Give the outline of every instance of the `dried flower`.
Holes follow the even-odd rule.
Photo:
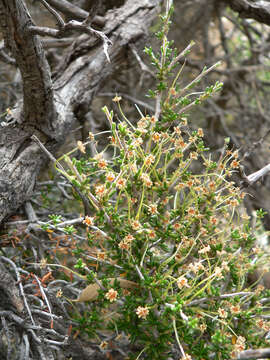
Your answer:
[[[136,147],[140,146],[143,142],[142,138],[139,137],[133,141],[132,144],[135,148]]]
[[[133,174],[136,174],[138,170],[136,163],[132,163],[132,165],[131,163],[129,167],[131,171]]]
[[[104,252],[100,251],[98,251],[97,255],[97,259],[100,260],[105,260],[107,256],[106,252],[102,251]]]
[[[83,143],[81,142],[83,141],[77,141],[77,146],[80,151],[81,152],[85,154],[86,150],[85,152],[85,147]]]
[[[189,207],[191,208],[188,208],[188,215],[193,216],[197,213],[196,212],[194,208],[193,207]]]
[[[177,94],[177,93],[175,89],[176,88],[170,88],[170,90],[169,91],[172,96],[178,95]]]
[[[58,298],[62,297],[63,293],[62,289],[59,289],[56,294],[57,299]]]
[[[159,133],[155,132],[155,134],[154,132],[152,137],[154,142],[157,142],[155,143],[159,142],[161,137]]]
[[[200,127],[197,131],[197,135],[200,137],[203,137],[204,135],[203,129],[201,128]]]
[[[120,102],[122,99],[122,97],[120,96],[116,96],[111,100],[114,102]]]
[[[101,350],[103,350],[107,348],[108,347],[108,343],[106,341],[102,341],[99,346]]]
[[[218,219],[216,217],[212,216],[211,215],[210,220],[211,224],[213,225],[217,225],[218,221]]]
[[[107,167],[107,161],[106,160],[102,158],[102,159],[99,160],[97,165],[99,165],[97,166],[101,169],[103,169]]]
[[[192,360],[192,357],[190,355],[186,354],[180,359],[178,360]]]
[[[129,250],[130,246],[131,245],[123,240],[122,239],[118,245],[119,248],[123,250]]]
[[[182,137],[178,139],[175,141],[175,144],[176,148],[184,148],[186,145]]]
[[[245,220],[249,220],[250,219],[250,215],[249,217],[246,213],[243,213],[241,216],[242,219]]]
[[[83,219],[83,224],[86,224],[88,226],[93,226],[94,224],[94,217],[86,216],[85,217],[84,221]]]
[[[235,199],[231,199],[233,200],[230,200],[229,204],[234,207],[238,205],[238,201]]]
[[[184,287],[190,287],[188,284],[188,280],[184,277],[180,277],[177,281],[177,285],[179,289],[183,288]]]
[[[117,295],[118,297],[118,292],[112,288],[105,294],[105,298],[109,300],[111,302],[112,302],[116,301]]]
[[[94,134],[91,132],[90,133],[89,131],[88,136],[91,141],[94,141]]]
[[[106,176],[106,180],[110,182],[113,182],[115,178],[115,176],[113,172],[109,172]]]
[[[40,268],[43,269],[46,267],[47,263],[47,259],[46,258],[42,258],[40,262]]]
[[[134,239],[134,237],[130,234],[129,234],[124,237],[124,241],[127,243],[131,243]]]
[[[141,176],[141,178],[143,182],[147,187],[151,187],[153,184],[148,174],[144,173],[142,173]]]
[[[152,164],[155,160],[155,156],[154,156],[151,154],[150,154],[146,157],[145,162],[145,164],[148,166]]]
[[[220,318],[227,318],[228,315],[227,310],[226,312],[223,308],[219,308],[218,310],[218,314]]]
[[[136,231],[141,229],[142,226],[141,225],[139,221],[137,220],[133,220],[132,219],[131,224],[132,229]]]
[[[186,187],[186,184],[184,183],[180,183],[178,184],[173,188],[177,191],[179,191]]]
[[[157,208],[157,204],[150,204],[148,208],[148,210],[152,215],[156,215],[158,213]]]
[[[106,190],[105,185],[103,184],[101,185],[97,185],[95,188],[95,192],[97,197],[100,198],[104,197]]]
[[[150,230],[148,230],[148,235],[150,239],[155,239],[156,237],[156,232],[152,229]]]
[[[198,271],[203,270],[204,270],[204,267],[202,263],[198,261],[199,262],[191,263],[189,264],[188,268],[193,272],[196,274]]]
[[[204,323],[202,324],[201,325],[200,323],[199,328],[202,333],[207,329],[207,325]]]
[[[146,307],[139,306],[138,308],[137,306],[136,313],[139,318],[146,319],[146,317],[147,317],[149,313],[149,309]]]
[[[190,154],[190,158],[194,160],[198,159],[198,153],[194,152],[191,152]]]
[[[120,178],[116,183],[116,187],[120,189],[120,190],[124,188],[126,185],[126,181],[127,183],[126,179]]]
[[[205,247],[198,251],[199,254],[204,254],[210,251],[211,249],[209,245]]]
[[[148,126],[148,122],[147,118],[140,118],[142,119],[138,121],[137,126],[140,131],[141,131],[147,127]]]
[[[223,278],[222,269],[223,268],[217,267],[215,269],[214,275],[218,277],[219,278]]]
[[[239,305],[238,304],[236,305],[231,305],[230,310],[232,314],[236,314],[240,313],[241,309]]]
[[[231,163],[231,167],[234,168],[238,168],[239,166],[239,161],[235,160],[234,159]]]
[[[176,222],[178,223],[173,224],[173,227],[176,231],[181,229],[182,227],[181,223],[180,223]]]

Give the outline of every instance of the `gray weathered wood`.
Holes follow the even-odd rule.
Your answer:
[[[14,111],[15,123],[0,129],[0,223],[11,214],[31,196],[35,183],[36,178],[40,170],[46,163],[47,159],[36,143],[31,140],[31,135],[36,135],[53,154],[64,141],[78,113],[83,114],[89,111],[93,99],[99,88],[109,76],[117,70],[126,59],[130,43],[135,44],[142,41],[147,33],[150,25],[156,14],[160,4],[161,0],[129,0],[120,8],[109,12],[105,18],[106,25],[103,31],[109,37],[113,44],[109,50],[110,64],[104,54],[102,40],[86,35],[78,35],[75,46],[70,47],[70,54],[57,70],[57,74],[54,83],[51,78],[51,73],[44,52],[41,38],[33,33],[34,24],[28,12],[23,0],[0,0],[0,29],[4,36],[5,42],[11,51],[21,72],[23,84],[23,100],[17,106],[16,115]]]

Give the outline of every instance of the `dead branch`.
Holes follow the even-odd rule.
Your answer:
[[[270,25],[270,4],[266,1],[260,1],[240,0],[230,0],[226,1],[227,6],[228,4],[234,11],[238,12],[240,17],[245,18],[250,18],[258,21],[265,24]]]

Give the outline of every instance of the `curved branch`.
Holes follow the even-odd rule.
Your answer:
[[[270,25],[270,5],[268,1],[264,1],[260,0],[259,1],[241,0],[230,0],[226,1],[227,6],[228,4],[234,11],[238,12],[240,17],[245,18],[250,18],[258,21],[265,24]]]
[[[260,349],[252,350],[254,349],[247,350],[240,352],[237,358],[238,359],[246,360],[251,359],[262,359],[269,358],[270,354],[270,348],[266,348],[264,349]]]

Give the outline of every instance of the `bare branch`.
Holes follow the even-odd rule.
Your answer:
[[[88,12],[73,4],[65,0],[47,0],[47,4],[48,3],[56,9],[60,11],[64,14],[72,17],[73,19],[84,20],[88,17],[89,13]]]
[[[270,348],[266,348],[264,349],[250,350],[246,350],[239,353],[237,359],[247,360],[250,359],[265,359],[270,357]]]
[[[40,0],[41,2],[56,19],[60,28],[64,27],[65,23],[64,21],[58,12],[50,6],[47,2],[48,1],[42,0]]]
[[[227,0],[226,3],[228,5],[235,11],[238,12],[240,17],[245,18],[250,18],[258,21],[265,24],[270,25],[270,5],[268,1],[264,1],[258,0],[259,1],[243,0]]]
[[[256,182],[261,178],[267,174],[270,170],[270,164],[269,164],[264,167],[256,172],[251,174],[247,176],[247,178],[249,181],[252,186],[255,182]]]
[[[15,59],[12,58],[5,52],[4,47],[5,49],[4,43],[3,39],[0,43],[0,57],[4,63],[15,65],[16,63]]]
[[[72,20],[65,24],[64,21],[59,30],[58,30],[46,27],[30,26],[29,25],[28,30],[34,35],[36,34],[41,36],[45,36],[58,37],[65,36],[66,32],[73,30],[78,31],[82,33],[86,33],[90,35],[94,35],[98,38],[100,38],[103,42],[103,46],[104,52],[107,58],[108,62],[110,62],[110,59],[108,53],[108,47],[113,44],[112,43],[110,39],[102,32],[94,29],[88,25],[89,24],[83,22],[79,22],[75,20]]]

